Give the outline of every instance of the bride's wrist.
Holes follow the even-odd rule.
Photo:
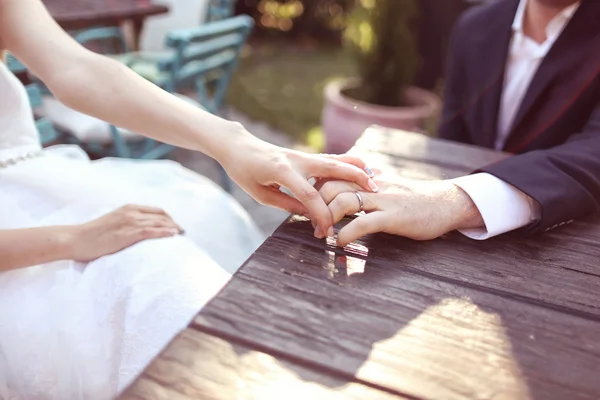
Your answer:
[[[56,227],[54,234],[54,241],[56,258],[60,260],[73,260],[76,252],[76,244],[78,237],[77,226],[73,225],[67,226],[60,226]]]
[[[222,136],[216,140],[216,144],[211,155],[215,160],[225,167],[225,166],[230,165],[238,158],[240,153],[252,152],[254,147],[261,143],[261,141],[245,129],[243,125],[237,122],[233,122],[227,121],[228,123],[220,133],[218,134]]]

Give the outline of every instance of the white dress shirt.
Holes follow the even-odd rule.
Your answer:
[[[548,23],[546,30],[546,42],[539,44],[524,34],[523,23],[528,0],[521,0],[512,25],[513,36],[511,40],[500,106],[495,148],[501,150],[504,145],[519,107],[540,64],[579,6],[580,2],[566,8]],[[483,240],[524,226],[540,217],[539,204],[517,188],[490,174],[479,173],[451,180],[469,195],[478,209],[485,223],[485,228],[463,230],[460,232],[473,239]]]

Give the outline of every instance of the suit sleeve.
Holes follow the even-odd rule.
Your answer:
[[[599,100],[582,132],[570,136],[569,140],[563,144],[549,149],[533,151],[517,155],[481,169],[481,172],[486,172],[495,176],[512,185],[537,201],[541,207],[541,218],[524,228],[533,233],[546,231],[591,213],[597,212],[600,208],[600,102]]]
[[[456,22],[451,35],[446,63],[444,97],[441,123],[438,132],[438,136],[443,139],[465,143],[469,143],[469,138],[464,118],[464,114],[466,105],[465,100],[466,96],[465,89],[466,86],[465,51],[466,44],[463,32],[464,20],[465,14]]]
[[[463,234],[475,240],[484,240],[526,226],[539,218],[539,204],[534,200],[513,186],[492,175],[484,173],[478,173],[453,179],[450,181],[459,187],[468,194],[474,203],[483,219],[485,226],[480,228],[458,230]]]

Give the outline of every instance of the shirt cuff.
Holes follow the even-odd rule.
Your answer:
[[[502,180],[488,173],[478,173],[449,180],[468,194],[478,209],[485,224],[484,228],[458,230],[466,236],[478,240],[484,240],[525,226],[540,217],[539,203],[518,189]]]

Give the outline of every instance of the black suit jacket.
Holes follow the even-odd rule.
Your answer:
[[[513,185],[539,202],[541,206],[541,220],[523,229],[535,233],[548,230],[600,209],[600,0],[583,0],[579,8],[542,62],[530,85],[512,126],[504,150],[516,155],[476,171],[489,173]],[[464,13],[455,26],[451,40],[448,60],[442,122],[439,134],[441,138],[492,148],[497,132],[498,114],[514,18],[519,0],[499,0],[490,4],[473,8]]]

